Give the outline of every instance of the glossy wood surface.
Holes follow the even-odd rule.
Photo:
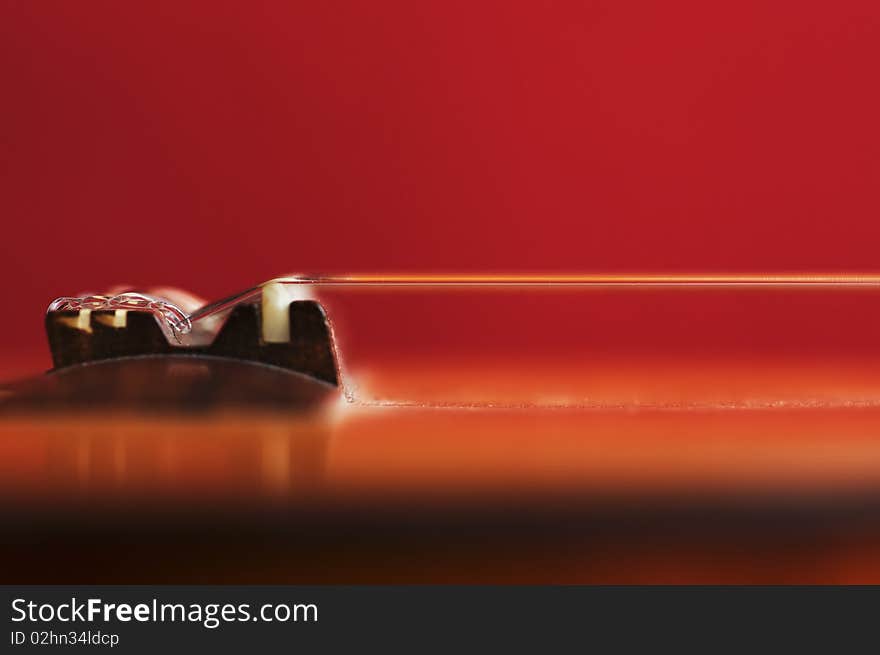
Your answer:
[[[498,361],[480,383],[461,373],[465,363],[450,362],[414,372],[398,361],[362,379],[364,396],[353,404],[336,395],[314,413],[236,410],[194,413],[71,412],[12,414],[0,420],[0,504],[3,514],[3,561],[16,563],[5,575],[10,581],[219,582],[879,582],[880,574],[880,397],[873,361],[832,361],[803,365],[779,362],[772,366],[730,361],[596,365],[589,376],[572,369],[531,370],[530,380],[545,374],[563,388],[580,389],[594,402],[538,405],[523,402],[522,368]],[[393,403],[369,397],[370,388],[391,396],[395,383],[408,391],[410,403]]]

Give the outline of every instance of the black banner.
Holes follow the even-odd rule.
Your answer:
[[[723,645],[746,648],[791,647],[800,643],[837,649],[846,644],[874,644],[873,623],[880,597],[880,588],[798,587],[637,587],[281,586],[252,587],[244,586],[55,586],[2,587],[6,629],[3,651],[12,653],[70,649],[127,653],[184,652],[240,652],[245,649],[314,652],[339,652],[353,649],[384,653],[434,651],[463,652],[481,649],[539,652],[588,652],[599,646],[616,650],[664,646],[693,646],[708,650]]]

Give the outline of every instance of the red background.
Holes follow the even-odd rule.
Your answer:
[[[880,208],[877,183],[880,148],[880,5],[873,1],[712,3],[698,0],[522,3],[456,2],[333,3],[113,2],[45,3],[4,1],[0,13],[0,215],[3,221],[0,291],[4,304],[3,344],[7,367],[33,351],[43,358],[42,312],[53,297],[118,284],[175,284],[213,298],[282,273],[298,271],[876,271]]]

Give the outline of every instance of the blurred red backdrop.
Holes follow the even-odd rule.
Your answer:
[[[0,168],[0,214],[3,218],[0,288],[4,304],[3,349],[7,363],[43,350],[42,313],[51,298],[119,283],[180,285],[212,298],[293,271],[877,271],[880,158],[880,5],[873,1],[708,3],[695,0],[519,3],[505,2],[153,2],[5,3],[0,11]]]

